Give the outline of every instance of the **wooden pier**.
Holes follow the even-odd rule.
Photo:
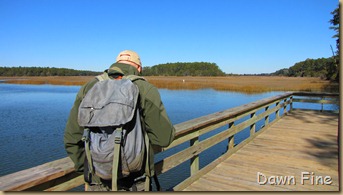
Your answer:
[[[173,152],[155,164],[155,172],[160,176],[185,162],[189,162],[189,177],[171,188],[175,191],[340,191],[339,170],[339,125],[338,117],[339,113],[326,110],[325,104],[338,105],[339,94],[291,92],[261,100],[198,118],[175,125],[176,131],[176,138],[169,147],[163,149],[160,153]],[[75,173],[70,159],[67,157],[35,167],[0,177],[0,191],[66,191],[84,184],[83,176]],[[204,151],[223,141],[227,141],[227,151],[219,157],[204,167],[200,168],[200,160],[199,155]],[[299,109],[296,104],[307,104],[305,103],[318,104],[320,109],[312,110]],[[248,130],[249,137],[242,141],[237,142],[237,133]],[[224,129],[213,135],[204,139],[203,135],[219,128]],[[176,146],[186,143],[190,146],[179,150],[175,150]]]
[[[294,110],[274,124],[230,157],[226,159],[213,169],[188,186],[183,190],[190,191],[265,191],[339,191],[338,168],[338,142],[337,138],[338,130],[338,119],[337,114],[318,112],[320,111],[310,111]]]

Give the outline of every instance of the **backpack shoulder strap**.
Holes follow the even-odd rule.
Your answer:
[[[127,75],[122,78],[125,78],[131,80],[133,82],[137,80],[142,80],[146,81],[147,80],[143,77],[135,75]],[[102,81],[110,79],[110,78],[107,72],[103,72],[103,74],[96,76],[96,78],[98,81]]]
[[[103,74],[96,76],[96,78],[98,81],[102,81],[110,79],[107,73],[108,72],[104,72]]]
[[[147,80],[143,77],[135,75],[129,75],[122,77],[130,80],[133,82],[137,80],[142,80],[146,81]]]

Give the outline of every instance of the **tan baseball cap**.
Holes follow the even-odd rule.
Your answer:
[[[139,55],[135,52],[131,50],[125,50],[121,52],[117,55],[116,62],[121,61],[129,61],[134,63],[140,66],[142,66],[142,65]]]

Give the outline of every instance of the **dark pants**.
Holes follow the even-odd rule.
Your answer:
[[[145,183],[146,177],[144,176],[140,176],[140,177],[134,174],[131,175],[131,176],[124,178],[118,180],[118,191],[145,191]],[[85,191],[111,191],[112,181],[113,180],[106,180],[102,179],[95,175],[96,176],[93,176],[92,182],[86,182],[85,187]],[[150,190],[151,188],[151,183],[150,185]]]

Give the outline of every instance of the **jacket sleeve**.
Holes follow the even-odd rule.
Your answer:
[[[66,124],[64,135],[64,144],[66,151],[68,155],[74,163],[75,172],[82,173],[84,169],[83,166],[85,158],[84,148],[84,144],[81,140],[83,133],[83,128],[78,125],[78,120],[77,122],[79,106],[83,98],[88,90],[95,84],[96,80],[92,80],[92,81],[83,86],[79,91],[74,102],[74,104],[70,112],[68,120]]]
[[[166,110],[164,106],[157,88],[152,85],[143,92],[145,93],[141,95],[141,102],[143,110],[143,114],[144,120],[148,135],[150,139],[152,145],[156,145],[158,146],[165,147],[169,146],[174,139],[175,133],[175,129],[170,120],[167,114]]]

